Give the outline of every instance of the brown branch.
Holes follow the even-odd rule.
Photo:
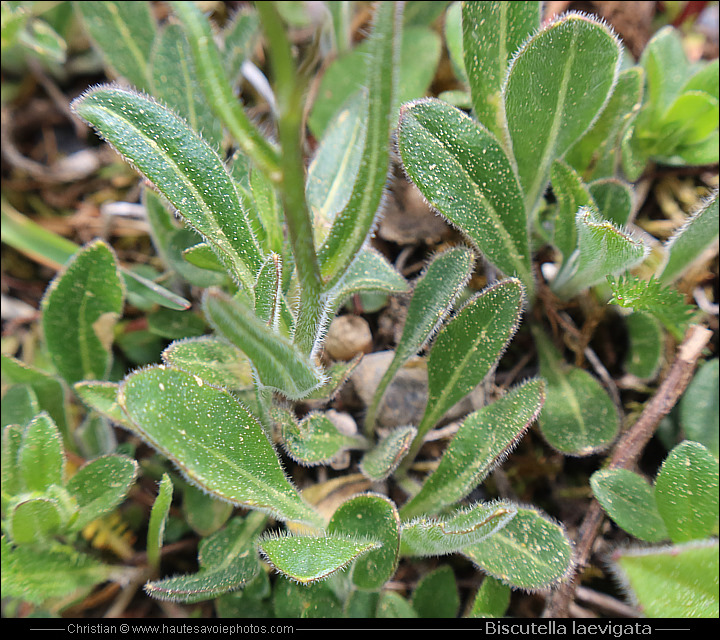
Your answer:
[[[690,328],[678,350],[675,361],[654,396],[648,403],[638,419],[616,444],[610,459],[609,468],[629,468],[634,464],[653,435],[660,421],[675,405],[691,380],[696,364],[712,333],[709,329],[696,325]],[[572,579],[561,586],[548,597],[544,617],[553,618],[567,618],[579,578],[588,562],[592,548],[604,516],[603,510],[597,501],[593,500],[579,529],[575,549],[575,570]]]

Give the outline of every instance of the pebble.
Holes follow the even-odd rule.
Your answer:
[[[325,341],[325,351],[333,360],[349,361],[358,354],[367,353],[372,349],[373,339],[369,324],[361,317],[349,314],[336,317],[331,323]]]

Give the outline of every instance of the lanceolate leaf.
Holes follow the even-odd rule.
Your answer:
[[[718,234],[718,192],[716,191],[688,220],[673,236],[665,246],[667,258],[659,279],[663,283],[668,284],[678,279],[713,243],[717,244]]]
[[[591,208],[581,208],[576,214],[576,222],[578,237],[578,249],[564,265],[552,283],[552,290],[563,299],[571,297],[581,290],[600,283],[610,275],[616,275],[639,264],[645,257],[649,249],[643,242],[633,237],[627,232],[602,219]]]
[[[412,595],[412,608],[422,613],[423,618],[456,618],[460,603],[460,597],[457,584],[453,570],[449,565],[442,565],[426,574],[421,578]]]
[[[533,333],[540,358],[540,371],[547,384],[547,399],[538,420],[543,435],[551,446],[569,455],[585,456],[608,447],[616,437],[620,426],[616,409],[610,397],[600,383],[586,371],[567,365],[541,329],[534,329]]]
[[[512,61],[503,90],[503,99],[508,127],[520,183],[524,191],[526,208],[531,212],[537,207],[548,181],[552,162],[562,156],[578,138],[584,134],[593,123],[609,98],[617,77],[620,58],[620,43],[607,27],[585,16],[577,14],[566,14],[528,40]]]
[[[259,248],[239,199],[235,186],[219,156],[178,116],[145,96],[110,86],[94,88],[74,101],[72,107],[75,112],[99,131],[108,142],[154,184],[191,227],[197,230],[213,248],[233,277],[249,291],[253,288],[255,275],[262,262]]]
[[[43,326],[47,346],[54,364],[60,374],[70,383],[85,379],[102,379],[107,375],[111,362],[112,329],[123,308],[124,290],[113,251],[103,242],[98,240],[79,251],[50,285],[43,299]]]
[[[122,384],[119,399],[121,405],[147,441],[175,463],[188,479],[212,495],[232,503],[266,511],[281,519],[317,523],[319,517],[303,501],[285,476],[272,446],[259,423],[229,392],[208,385],[200,378],[189,373],[160,366],[132,373]]]
[[[273,331],[277,331],[280,319],[280,309],[282,301],[282,260],[278,254],[270,253],[258,274],[255,289],[255,313],[258,318],[266,323]]]
[[[462,16],[464,63],[470,87],[474,112],[477,119],[500,140],[504,141],[506,133],[501,96],[502,87],[510,60],[529,36],[539,28],[541,3],[537,2],[463,2],[462,7]]]
[[[343,534],[351,536],[366,536],[381,543],[381,547],[370,551],[355,562],[352,572],[353,584],[360,589],[375,590],[380,588],[394,575],[398,561],[400,520],[394,503],[384,496],[375,494],[363,494],[349,499],[336,510],[328,524],[328,532],[336,534]]]
[[[252,387],[253,380],[251,363],[245,354],[232,345],[221,339],[207,336],[173,342],[162,354],[163,361],[170,366],[195,374],[212,385],[232,389],[247,389]]]
[[[337,534],[328,534],[323,536],[298,536],[280,535],[268,536],[260,540],[257,547],[275,569],[292,579],[302,584],[312,583],[326,578],[347,566],[362,555],[381,546],[379,542],[367,541],[363,542],[348,536]]]
[[[536,378],[516,388],[494,403],[471,414],[465,419],[446,450],[437,468],[424,483],[419,493],[410,500],[401,510],[401,517],[405,520],[420,515],[437,513],[444,507],[460,500],[470,493],[488,474],[500,459],[504,458],[516,444],[539,413],[545,399],[544,382]]]
[[[353,189],[347,204],[337,215],[325,243],[319,248],[318,255],[323,277],[331,288],[341,277],[363,244],[370,229],[381,201],[389,168],[388,146],[392,124],[392,113],[396,91],[400,30],[400,7],[394,2],[377,4],[373,31],[370,37],[367,82],[369,106],[364,150]]]
[[[48,415],[44,413],[39,415],[26,426],[23,432],[21,444],[17,454],[17,461],[20,482],[25,491],[33,491],[44,492],[52,485],[62,486],[64,482],[65,466],[65,457],[59,431]]]
[[[660,322],[650,314],[640,311],[635,311],[625,318],[628,331],[629,351],[625,364],[625,370],[632,375],[642,380],[651,380],[655,378],[663,362],[665,342],[665,337]]]
[[[94,44],[102,53],[105,64],[140,90],[150,90],[152,84],[150,62],[151,52],[157,29],[149,1],[133,2],[110,1],[106,2],[74,2],[73,4],[82,17],[85,28]]]
[[[640,475],[625,469],[608,469],[595,472],[589,480],[594,494],[606,512],[619,526],[635,537],[650,542],[659,542],[669,537],[663,520],[656,506],[653,490],[649,483]]]
[[[563,528],[535,510],[521,508],[513,519],[500,531],[482,542],[464,548],[462,554],[471,560],[482,570],[506,584],[514,587],[528,590],[543,589],[560,583],[568,577],[572,564],[572,545]]]
[[[604,218],[619,226],[623,226],[629,224],[634,208],[632,191],[629,185],[615,178],[605,178],[593,182],[588,185],[589,190],[599,211]]]
[[[365,454],[360,464],[360,470],[367,477],[375,482],[383,480],[392,474],[409,450],[411,444],[417,433],[417,429],[411,425],[394,429],[386,436],[378,442],[376,446]]]
[[[716,458],[720,457],[719,435],[717,426],[719,422],[719,406],[720,400],[718,396],[719,368],[719,361],[717,357],[706,362],[699,367],[680,402],[680,422],[686,438],[704,445]]]
[[[160,483],[157,496],[153,504],[148,525],[147,545],[146,546],[149,565],[157,570],[160,564],[160,551],[163,545],[164,531],[172,500],[173,490],[173,485],[169,475],[164,473]]]
[[[527,289],[530,299],[534,288],[533,277],[531,273],[526,214],[521,191],[511,163],[502,147],[493,135],[461,111],[444,102],[432,98],[403,105],[398,133],[398,146],[406,172],[432,206],[455,226],[495,265],[505,274],[519,277]]]
[[[467,617],[474,618],[501,617],[505,614],[510,603],[510,598],[511,592],[509,587],[491,576],[486,576],[483,581],[477,593],[470,613]]]
[[[257,373],[257,378],[262,385],[275,389],[292,399],[301,399],[324,382],[323,374],[317,370],[316,366],[286,338],[274,332],[251,312],[244,304],[235,300],[218,290],[212,289],[205,294],[203,306],[209,321],[223,336],[240,349],[250,358]]]
[[[706,448],[698,443],[685,441],[672,450],[664,462],[656,479],[655,494],[658,509],[665,523],[671,540],[676,543],[703,538],[709,535],[718,522],[718,479],[719,467],[718,462]]]
[[[366,418],[366,430],[370,431],[374,426],[375,417],[385,391],[397,372],[407,360],[418,353],[451,309],[453,302],[461,292],[469,278],[473,260],[472,251],[459,246],[446,251],[433,259],[417,282],[409,306],[402,335],[397,345],[393,359],[380,382]]]
[[[524,289],[519,280],[509,279],[489,287],[468,302],[454,318],[439,333],[433,345],[428,362],[428,376],[429,392],[426,410],[418,429],[417,441],[425,435],[450,408],[468,394],[482,381],[499,359],[518,327],[524,300]]]
[[[422,556],[444,555],[457,552],[472,544],[478,543],[496,533],[508,524],[517,513],[517,507],[508,503],[490,503],[488,504],[478,504],[455,511],[449,515],[435,518],[419,517],[403,524],[401,541],[403,553]]]
[[[56,501],[46,498],[36,498],[21,502],[13,507],[9,520],[9,530],[14,544],[48,544],[51,536],[58,533],[62,523],[59,506]]]
[[[119,386],[117,383],[105,382],[79,382],[74,385],[74,390],[84,403],[97,412],[112,422],[119,424],[130,430],[134,430],[134,425],[130,422],[117,401],[117,397]]]
[[[146,584],[145,589],[147,593],[159,599],[188,603],[196,602],[214,598],[221,594],[238,589],[255,577],[261,570],[259,560],[254,547],[255,539],[265,520],[260,514],[252,514],[244,519],[238,518],[231,521],[225,528],[200,542],[199,557],[200,569],[198,573],[174,577]]]
[[[564,262],[566,262],[577,248],[577,236],[576,217],[578,210],[582,207],[594,206],[593,198],[588,189],[574,169],[562,161],[558,160],[552,163],[551,174],[552,189],[557,201],[557,212],[555,220],[553,243],[563,255]]]

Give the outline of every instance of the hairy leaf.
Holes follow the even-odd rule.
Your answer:
[[[587,186],[602,217],[618,226],[623,226],[629,224],[634,208],[632,190],[628,184],[615,178],[605,178],[594,181]]]
[[[160,565],[160,552],[163,545],[164,531],[172,500],[173,492],[173,485],[169,475],[164,473],[158,488],[158,493],[152,507],[149,520],[146,549],[147,549],[148,564],[157,570]]]
[[[718,431],[719,417],[719,406],[720,400],[718,396],[719,362],[718,357],[704,362],[696,372],[680,402],[679,409],[680,424],[686,437],[707,447],[715,457],[719,458],[719,435]]]
[[[433,570],[423,576],[414,591],[412,597],[412,608],[422,613],[423,618],[456,618],[460,604],[460,596],[454,573],[450,566],[444,565]]]
[[[21,485],[25,491],[32,491],[45,492],[53,485],[63,486],[64,482],[66,461],[61,438],[59,431],[50,417],[43,413],[36,417],[24,428],[20,447],[17,453],[17,463]]]
[[[635,311],[624,319],[628,330],[629,352],[625,364],[625,370],[632,375],[642,380],[653,380],[661,368],[664,356],[665,337],[660,322],[651,315],[641,311]]]
[[[411,444],[417,433],[417,429],[412,426],[405,426],[394,429],[377,443],[378,444],[364,455],[360,463],[360,471],[372,481],[378,482],[390,476],[397,467],[409,449]]]

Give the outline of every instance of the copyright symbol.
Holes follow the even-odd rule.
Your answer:
[[[120,632],[123,633],[128,633],[129,631],[129,625],[127,624],[121,624],[119,628]]]

